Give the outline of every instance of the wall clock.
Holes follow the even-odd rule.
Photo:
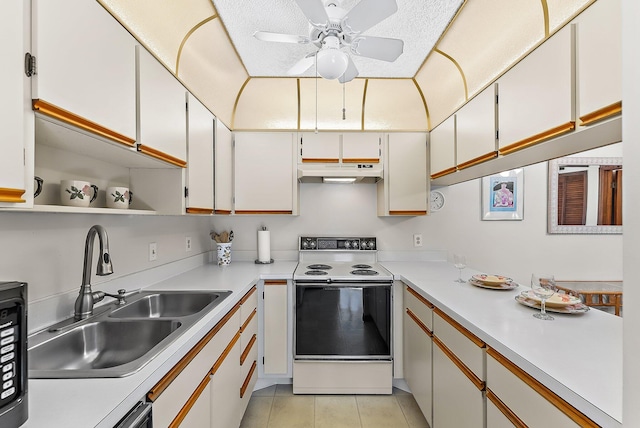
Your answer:
[[[439,210],[444,206],[445,202],[445,198],[442,192],[436,190],[432,190],[430,194],[430,211],[434,212]]]

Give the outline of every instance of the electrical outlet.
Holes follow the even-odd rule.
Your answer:
[[[415,234],[414,233],[413,238],[414,247],[422,247],[423,245],[423,241],[422,234]]]
[[[157,258],[157,243],[153,242],[149,244],[149,261],[155,261]]]
[[[191,237],[187,236],[185,242],[186,248],[186,252],[190,252],[192,249],[192,242]]]

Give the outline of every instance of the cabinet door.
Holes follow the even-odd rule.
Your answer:
[[[181,167],[186,166],[186,91],[182,84],[149,53],[142,46],[136,45],[136,54],[138,81],[137,94],[138,134],[138,150],[150,155]]]
[[[482,428],[484,424],[484,397],[482,391],[473,383],[469,379],[445,352],[438,346],[433,346],[433,427],[449,427]]]
[[[299,136],[301,143],[301,162],[306,163],[338,163],[340,158],[340,134],[334,133],[312,133],[300,133]]]
[[[214,170],[215,178],[215,190],[214,194],[215,198],[215,214],[230,214],[233,208],[233,137],[231,132],[220,120],[216,120],[215,155],[215,166]]]
[[[198,213],[213,213],[214,203],[214,176],[214,159],[213,155],[214,147],[214,116],[189,92],[188,97],[188,167],[187,171],[188,185],[187,212]]]
[[[378,194],[379,206],[378,215],[425,215],[427,211],[427,195],[429,186],[427,172],[427,150],[426,135],[422,133],[390,133],[388,139],[385,156],[385,163],[384,182],[377,187],[379,191],[384,185],[384,195]],[[384,211],[381,210],[380,198],[386,202]]]
[[[25,176],[25,142],[24,85],[24,10],[25,6],[23,0],[5,0],[0,3],[0,44],[3,55],[3,64],[0,68],[0,93],[2,93],[2,102],[0,102],[0,141],[2,141],[2,154],[0,158],[0,206],[2,202],[15,203],[25,203],[24,196],[26,187]]]
[[[456,138],[457,166],[459,170],[493,158],[497,157],[496,144],[496,85],[491,85],[459,110],[456,114]]]
[[[33,79],[33,98],[45,101],[82,118],[93,122],[126,139],[132,146],[136,136],[136,103],[135,40],[97,1],[75,0],[33,0],[33,53],[37,59],[37,73]]]
[[[266,280],[264,284],[264,311],[263,315],[264,335],[264,374],[288,374],[288,357],[289,353],[288,340],[288,302],[287,281],[283,280],[279,281],[270,281]]]
[[[432,340],[427,331],[425,331],[426,326],[418,324],[415,318],[409,315],[409,310],[407,309],[404,316],[404,371],[405,379],[410,388],[414,398],[418,404],[421,410],[430,426],[433,426],[432,409]]]
[[[540,142],[574,129],[574,102],[575,84],[573,58],[573,27],[569,24],[550,38],[500,78],[498,82],[500,96],[498,105],[499,115],[499,145],[501,154],[507,154]]]
[[[622,44],[621,35],[622,21],[621,0],[600,0],[595,2],[577,18],[578,24],[577,45],[579,109],[579,115],[582,122],[587,124],[619,112],[621,108],[622,90]]]
[[[211,381],[211,428],[231,428],[239,426],[242,418],[241,407],[240,389],[242,383],[240,367],[240,341],[236,340],[232,347],[226,349],[230,352],[223,354],[222,358],[224,358],[212,376]]]
[[[294,139],[292,133],[236,133],[235,138],[235,156],[234,163],[235,185],[235,213],[240,214],[297,214],[297,193],[293,189],[298,187],[295,175]]]
[[[455,134],[456,116],[452,115],[437,127],[430,132],[430,164],[431,178],[436,178],[456,171],[455,146]]]
[[[342,159],[343,163],[380,163],[381,139],[380,133],[367,133],[346,133],[342,134]]]

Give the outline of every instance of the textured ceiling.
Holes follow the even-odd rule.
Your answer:
[[[232,41],[250,76],[254,77],[273,76],[285,76],[288,69],[304,56],[315,51],[315,45],[301,45],[259,41],[252,36],[255,31],[264,31],[309,36],[309,25],[306,18],[294,0],[253,0],[249,1],[227,0],[212,0],[225,26]],[[353,55],[353,59],[360,73],[358,77],[393,77],[412,78],[442,34],[464,0],[397,0],[399,11],[362,34],[373,36],[402,39],[404,43],[404,53],[393,63],[361,57]],[[342,8],[349,11],[359,0],[342,0]],[[303,76],[314,76],[313,67]]]

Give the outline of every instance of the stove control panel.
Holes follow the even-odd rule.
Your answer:
[[[327,237],[300,237],[299,250],[304,251],[312,250],[313,251],[323,250],[332,251],[340,250],[349,251],[359,250],[368,251],[373,251],[377,250],[376,237],[370,237],[359,238],[349,237],[335,238]]]

